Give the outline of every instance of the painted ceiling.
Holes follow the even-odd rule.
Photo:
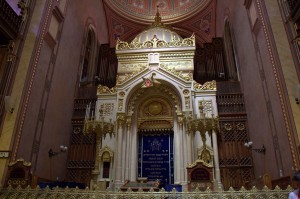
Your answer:
[[[165,23],[179,20],[183,18],[191,15],[203,9],[211,0],[110,0],[106,1],[111,7],[125,15],[129,17],[138,21],[145,22],[152,22],[154,18],[157,11],[158,6],[160,14],[164,19]]]
[[[171,26],[173,30],[183,37],[189,37],[195,32],[197,44],[201,46],[205,43],[210,42],[215,35],[215,8],[216,0],[104,0],[104,4],[110,36],[110,43],[111,47],[115,47],[116,39],[119,38],[124,41],[130,41],[138,34],[149,27],[154,20],[154,18],[158,10],[162,18],[162,22]]]

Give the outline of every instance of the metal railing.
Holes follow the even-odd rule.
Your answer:
[[[209,189],[205,191],[200,191],[197,189],[192,192],[177,192],[174,187],[172,192],[167,192],[163,189],[157,192],[152,190],[145,192],[141,189],[135,192],[129,190],[125,192],[121,191],[114,191],[106,190],[108,191],[91,190],[87,188],[84,190],[76,188],[72,189],[68,188],[63,189],[61,188],[54,188],[50,189],[49,187],[42,189],[38,187],[33,189],[29,187],[23,189],[19,187],[17,188],[13,188],[11,187],[0,189],[0,199],[12,198],[17,199],[41,199],[43,198],[48,199],[52,198],[67,199],[98,199],[96,198],[105,199],[222,199],[267,199],[284,199],[288,198],[289,193],[293,190],[289,185],[284,191],[277,186],[273,191],[265,187],[261,191],[254,187],[250,190],[246,190],[243,186],[240,190],[235,190],[231,188],[227,191],[213,191]]]

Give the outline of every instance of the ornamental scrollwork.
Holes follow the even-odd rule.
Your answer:
[[[117,78],[117,84],[121,84],[137,75],[142,72],[142,71],[146,69],[146,66],[143,66],[139,68],[139,70],[133,72],[128,74],[127,72],[125,75],[121,76],[118,75]]]
[[[12,166],[18,163],[19,162],[21,162],[23,165],[24,166],[28,167],[31,166],[31,162],[28,162],[23,159],[24,158],[19,158],[21,159],[18,159],[15,161],[9,163],[8,166]]]
[[[126,50],[139,49],[156,48],[160,48],[179,47],[188,47],[195,46],[195,35],[193,34],[190,38],[186,38],[182,40],[173,39],[172,38],[170,42],[167,42],[163,40],[158,39],[157,37],[153,37],[153,39],[142,43],[135,39],[130,43],[123,41],[122,41],[118,39],[117,42],[116,46],[116,50]]]
[[[160,65],[161,67],[162,68],[176,76],[186,81],[191,81],[193,80],[193,76],[191,72],[186,75],[183,74],[182,71],[178,71],[174,68],[171,68],[171,69],[166,66],[165,64],[162,64]]]
[[[216,82],[214,79],[213,81],[207,82],[202,85],[198,83],[195,81],[194,82],[194,90],[198,91],[201,90],[216,90]]]
[[[107,87],[108,86],[99,85],[97,89],[97,94],[114,94],[118,91],[117,90],[115,87],[111,88]]]

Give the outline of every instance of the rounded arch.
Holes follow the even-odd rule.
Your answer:
[[[136,106],[137,107],[138,107],[136,112],[137,120],[137,126],[139,130],[154,129],[173,129],[174,123],[174,109],[173,104],[170,99],[168,99],[164,96],[160,94],[156,95],[148,95],[144,98],[141,99]]]
[[[180,88],[176,85],[172,84],[173,83],[166,80],[158,79],[156,79],[160,82],[158,85],[154,85],[152,89],[155,89],[158,92],[163,96],[168,96],[166,97],[172,99],[174,106],[176,112],[181,112],[183,107],[184,97],[182,93]],[[142,80],[141,80],[136,83],[128,93],[125,103],[127,109],[125,110],[128,115],[132,115],[134,112],[136,105],[136,104],[141,97],[146,98],[147,93],[147,89],[151,89],[152,88],[141,88],[142,84]]]
[[[80,85],[82,86],[94,83],[94,79],[96,68],[97,46],[97,35],[96,35],[94,23],[92,19],[88,18],[86,25],[83,41],[82,55],[80,75]]]
[[[229,19],[226,16],[225,20],[224,31],[224,43],[226,63],[225,72],[226,70],[226,79],[234,81],[238,81],[239,79],[238,73],[236,53],[235,48],[234,37]]]

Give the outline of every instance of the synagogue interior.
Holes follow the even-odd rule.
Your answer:
[[[292,175],[300,168],[300,1],[296,0],[90,0],[0,0],[0,187],[76,187],[81,189],[134,191],[139,190],[175,190],[180,192],[210,189],[214,191],[257,188],[284,189],[292,185]]]

